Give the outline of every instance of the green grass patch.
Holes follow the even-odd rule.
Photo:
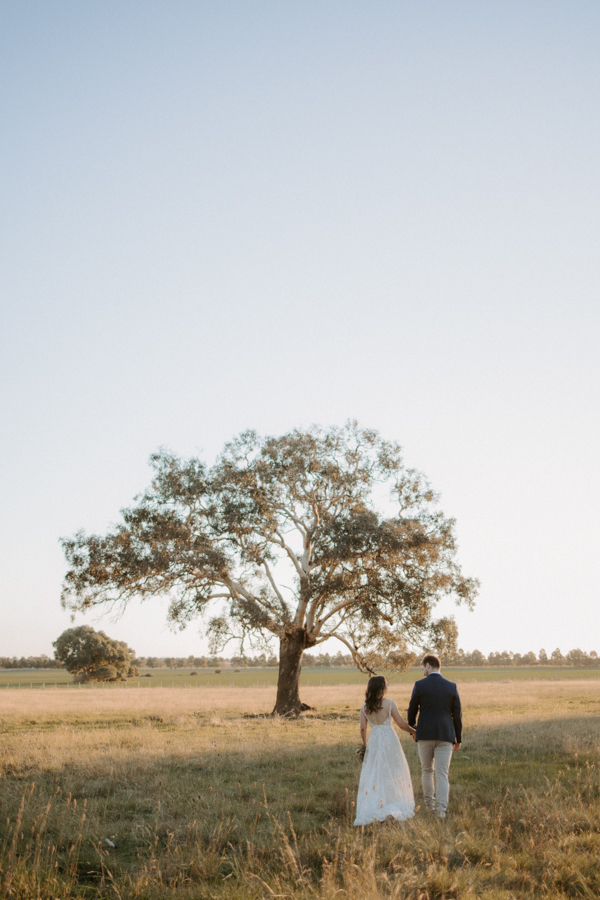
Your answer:
[[[182,688],[213,687],[253,688],[277,685],[278,672],[276,668],[259,669],[249,668],[238,671],[223,669],[217,674],[215,669],[142,669],[139,677],[129,679],[125,682],[107,683],[100,686],[105,690],[150,689],[160,687]],[[482,668],[444,668],[443,673],[450,680],[465,684],[476,682],[506,684],[524,681],[574,681],[585,680],[600,681],[600,668],[542,667],[486,667]],[[0,690],[23,689],[62,689],[73,685],[73,677],[64,670],[0,670]],[[301,683],[303,687],[354,685],[365,685],[369,676],[351,668],[308,667],[302,670]],[[407,672],[386,675],[390,684],[410,684],[421,676],[421,668],[414,668]],[[98,684],[77,686],[82,691],[99,688]]]

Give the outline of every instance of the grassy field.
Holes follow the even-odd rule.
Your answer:
[[[358,741],[357,712],[363,697],[362,684],[304,685],[303,698],[318,709],[295,722],[260,717],[273,707],[274,687],[154,689],[63,688],[52,691],[7,691],[0,693],[0,883],[3,898],[119,898],[123,900],[255,900],[274,897],[418,900],[600,897],[600,810],[600,687],[596,681],[470,683],[463,678],[462,695],[465,711],[465,742],[451,765],[451,816],[442,824],[419,808],[414,820],[355,829],[352,825],[360,765],[353,753]],[[419,770],[415,744],[401,736],[413,776],[418,805],[421,801]],[[395,684],[389,694],[406,709],[411,684]]]
[[[277,685],[277,670],[273,668],[265,669],[248,668],[238,671],[223,669],[219,675],[212,669],[143,669],[139,678],[128,679],[127,683],[105,684],[102,689],[117,689],[169,687],[224,687],[251,688]],[[547,681],[570,680],[600,680],[600,669],[578,669],[567,667],[485,668],[444,668],[444,676],[459,683],[478,682]],[[64,670],[10,670],[0,670],[0,689],[52,688],[64,688],[73,684],[73,677]],[[369,678],[354,669],[309,667],[303,670],[301,678],[302,686],[364,685]],[[387,680],[392,684],[411,684],[422,675],[419,667],[408,672],[391,674]],[[90,690],[89,686],[82,686],[81,690]]]

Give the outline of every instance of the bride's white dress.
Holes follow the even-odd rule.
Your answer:
[[[365,825],[377,820],[382,821],[389,815],[401,821],[414,816],[414,797],[410,773],[406,758],[397,735],[393,729],[390,703],[387,721],[382,724],[374,724],[367,716],[371,729],[361,772],[357,800],[355,826]]]

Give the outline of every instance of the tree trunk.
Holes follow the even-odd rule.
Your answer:
[[[278,679],[276,704],[273,711],[274,715],[286,716],[297,715],[303,710],[311,708],[301,702],[299,695],[299,680],[301,669],[301,662],[306,640],[306,633],[304,629],[296,629],[285,634],[280,640],[279,674]]]

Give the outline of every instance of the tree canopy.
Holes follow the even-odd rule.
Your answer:
[[[68,672],[85,681],[110,681],[133,674],[132,663],[136,653],[124,642],[113,640],[102,631],[96,632],[94,628],[84,625],[65,630],[53,643],[55,658],[64,665]]]
[[[413,661],[416,647],[439,650],[456,647],[456,625],[451,617],[434,618],[435,605],[445,595],[472,606],[478,582],[463,576],[456,560],[455,523],[438,509],[437,498],[423,475],[405,467],[400,447],[352,421],[342,428],[297,430],[283,436],[261,438],[251,430],[231,441],[211,469],[198,458],[183,460],[163,449],[150,457],[154,473],[150,488],[122,513],[122,521],[103,536],[81,533],[62,541],[69,568],[64,581],[63,606],[78,611],[105,604],[123,606],[132,600],[167,595],[171,598],[169,617],[182,627],[198,614],[206,614],[206,630],[215,649],[232,637],[256,647],[274,634],[280,643],[279,680],[275,713],[297,713],[301,707],[298,686],[303,651],[334,637],[346,647],[361,670],[404,668]],[[375,503],[379,493],[389,514]]]

